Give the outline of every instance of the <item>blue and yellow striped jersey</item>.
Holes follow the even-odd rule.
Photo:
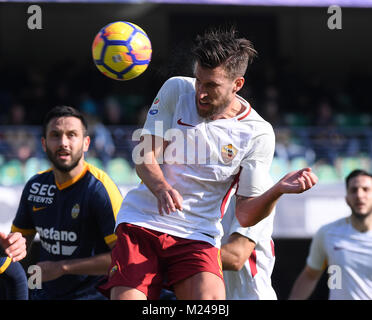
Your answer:
[[[7,269],[11,262],[11,258],[10,258],[6,256],[0,256],[0,274],[4,273],[6,269]]]
[[[110,251],[108,245],[117,239],[114,233],[115,220],[123,198],[118,188],[105,172],[85,162],[85,168],[80,175],[61,185],[55,182],[53,171],[49,170],[40,173],[31,178],[26,184],[22,194],[20,204],[12,226],[12,232],[19,231],[25,236],[39,234],[41,247],[39,261],[50,260],[54,261],[89,257],[98,254]],[[78,275],[66,275],[61,278],[43,283],[43,295],[48,299],[62,298],[73,299],[75,293],[81,295],[85,289],[90,290],[98,280],[98,277]]]

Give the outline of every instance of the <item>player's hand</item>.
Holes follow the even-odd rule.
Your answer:
[[[10,233],[7,235],[4,233],[0,232],[0,244],[3,248],[4,249],[6,254],[11,258],[13,262],[16,262],[21,260],[25,257],[27,253],[26,244],[26,239],[24,238],[20,232]]]
[[[63,266],[63,261],[43,261],[36,264],[41,268],[42,279],[42,282],[50,281],[58,278],[64,275]]]
[[[291,172],[284,176],[278,183],[281,193],[285,194],[286,193],[301,193],[313,187],[318,181],[318,177],[312,172],[311,168],[305,168],[300,170]]]
[[[171,188],[162,190],[156,192],[156,196],[158,200],[158,206],[159,214],[162,215],[165,213],[168,214],[177,210],[182,210],[182,205],[183,199],[182,197],[176,189]]]

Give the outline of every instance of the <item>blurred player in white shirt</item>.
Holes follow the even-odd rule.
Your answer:
[[[237,38],[236,30],[212,30],[198,37],[193,52],[195,59],[194,73],[196,78],[175,77],[166,81],[160,90],[149,111],[139,145],[133,150],[137,173],[144,183],[128,193],[117,216],[116,232],[118,241],[112,253],[112,263],[108,282],[101,287],[102,291],[110,294],[112,299],[157,299],[164,282],[173,289],[178,299],[226,299],[219,248],[223,231],[221,221],[232,195],[237,187],[236,217],[246,227],[257,223],[270,214],[280,196],[285,193],[298,193],[306,191],[316,183],[317,177],[307,168],[290,173],[263,194],[256,196],[269,173],[274,150],[275,139],[273,129],[237,92],[243,87],[245,71],[256,53],[249,41],[243,38]]]
[[[274,243],[271,237],[273,230],[273,226],[275,210],[268,216],[253,226],[244,228],[240,225],[235,216],[235,199],[233,198],[222,220],[224,235],[222,239],[221,255],[227,300],[276,300],[277,297],[271,283],[271,277],[275,262],[275,256]]]
[[[352,212],[351,216],[337,220],[320,228],[313,238],[306,266],[295,282],[290,295],[289,299],[306,299],[310,297],[326,267],[333,267],[329,270],[330,276],[329,286],[329,300],[372,300],[372,175],[362,170],[355,170],[346,177],[346,201]]]

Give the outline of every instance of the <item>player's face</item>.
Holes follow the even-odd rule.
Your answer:
[[[368,176],[356,176],[350,180],[348,185],[347,192],[346,200],[351,209],[353,214],[357,217],[365,217],[372,214],[372,178]]]
[[[236,80],[228,77],[222,66],[217,67],[213,69],[205,68],[196,63],[194,73],[196,80],[195,84],[196,94],[196,105],[198,114],[202,117],[205,118],[213,119],[213,117],[218,115],[228,108],[234,99],[236,93],[240,88],[237,87]]]
[[[73,117],[61,117],[57,118],[51,119],[47,127],[46,137],[42,139],[43,148],[55,168],[60,171],[65,172],[69,172],[79,165],[83,163],[84,159],[84,152],[88,151],[90,141],[88,136],[84,136],[84,129],[80,119]]]

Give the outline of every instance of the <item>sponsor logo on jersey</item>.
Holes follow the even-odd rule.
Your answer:
[[[77,248],[77,245],[69,245],[77,241],[77,234],[72,231],[61,230],[57,230],[53,228],[48,228],[36,227],[36,230],[39,234],[40,238],[40,242],[43,249],[50,253],[54,255],[58,255],[71,256]],[[49,241],[53,241],[52,243]]]
[[[79,204],[75,204],[72,209],[71,211],[71,215],[73,219],[76,219],[78,216],[80,212],[80,208]]]
[[[35,212],[48,208],[45,206],[39,207],[33,206],[32,209],[33,212]]]
[[[231,144],[226,145],[222,146],[221,150],[221,154],[222,158],[225,163],[229,163],[233,160],[237,153],[237,149]]]
[[[158,113],[158,109],[150,109],[149,112],[150,115],[154,115]]]
[[[43,184],[35,182],[31,185],[31,186],[29,190],[28,201],[34,202],[35,203],[48,204],[52,204],[54,198],[56,186],[55,185]],[[34,210],[32,211],[36,211],[38,210]]]
[[[182,121],[182,118],[180,118],[179,120],[178,118],[177,124],[184,126],[194,127],[194,125],[189,124]]]

